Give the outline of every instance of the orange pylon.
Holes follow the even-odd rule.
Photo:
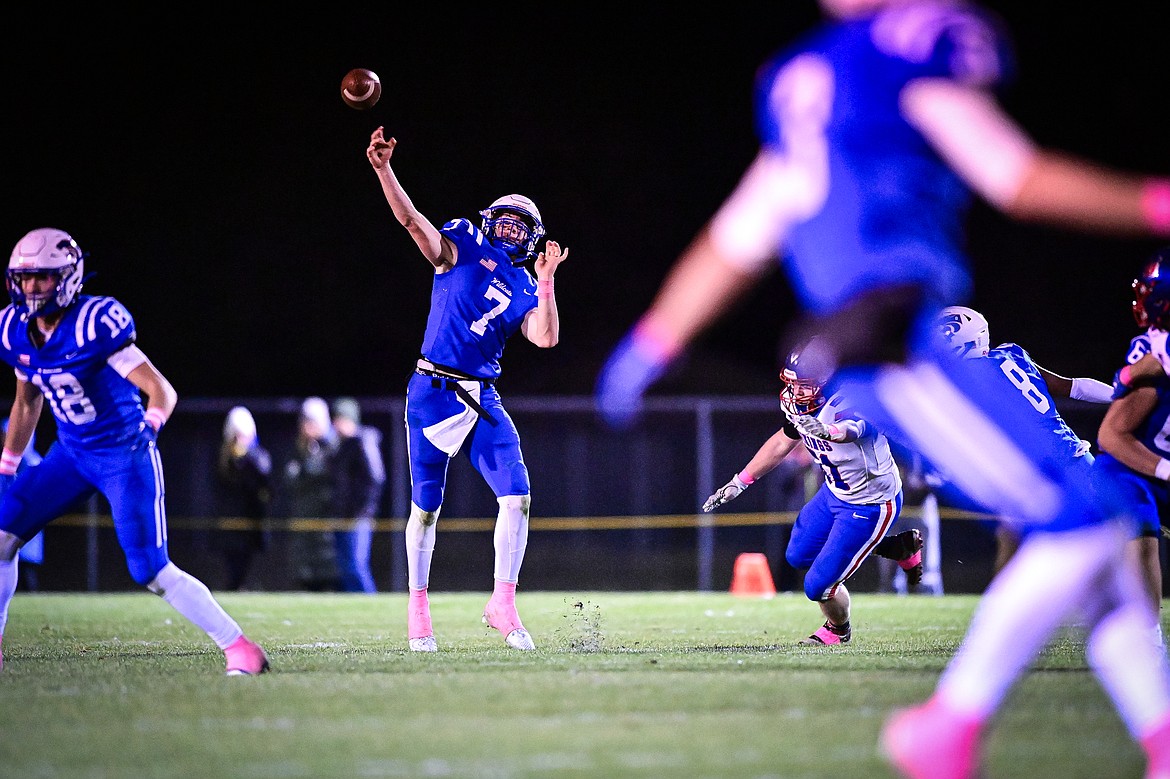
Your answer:
[[[730,593],[737,596],[750,597],[773,598],[776,594],[776,589],[768,561],[765,554],[758,553],[742,553],[737,556],[734,566]]]

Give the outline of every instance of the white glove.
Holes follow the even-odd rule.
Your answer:
[[[738,473],[733,476],[732,480],[726,484],[709,497],[702,507],[704,512],[709,512],[715,508],[728,502],[739,496],[749,485],[741,480]]]
[[[793,426],[801,433],[808,436],[840,443],[845,440],[845,433],[835,425],[825,425],[814,415],[808,414],[806,415],[793,415],[788,417]]]

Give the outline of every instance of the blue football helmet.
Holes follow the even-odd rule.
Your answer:
[[[508,254],[515,266],[537,257],[537,244],[546,233],[539,211],[532,200],[522,195],[512,194],[498,199],[479,213],[483,218],[481,230],[490,244]]]
[[[815,414],[826,402],[823,391],[832,374],[832,353],[827,344],[815,336],[791,351],[780,374],[783,385],[779,396],[782,409],[788,416]]]
[[[85,254],[67,232],[53,228],[38,228],[27,233],[16,245],[10,257],[6,274],[6,284],[11,302],[25,318],[47,315],[68,307],[76,301],[83,284]],[[55,281],[54,291],[46,295],[26,296],[20,281],[27,274],[49,274]]]
[[[972,359],[986,356],[990,349],[989,327],[986,318],[979,312],[964,306],[948,306],[941,310],[935,321],[935,325],[947,348],[956,356]]]
[[[1160,330],[1170,330],[1170,279],[1163,280],[1163,270],[1170,274],[1170,247],[1165,247],[1157,252],[1146,262],[1140,274],[1132,283],[1133,294],[1132,309],[1135,320],[1140,328],[1154,328]]]

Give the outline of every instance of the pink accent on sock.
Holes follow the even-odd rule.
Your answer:
[[[498,603],[506,606],[515,604],[515,595],[517,584],[513,582],[497,581],[495,583],[493,593],[491,600]]]
[[[1141,737],[1140,742],[1147,756],[1147,771],[1145,775],[1146,779],[1170,779],[1170,713],[1163,716],[1162,720]]]
[[[903,560],[897,561],[900,568],[904,570],[908,570],[921,564],[922,560],[922,550],[920,549],[911,556]]]
[[[420,590],[411,590],[408,603],[408,639],[422,638],[434,635],[430,614],[428,594],[426,589]]]
[[[818,630],[814,632],[813,637],[817,638],[823,643],[827,645],[834,645],[842,643],[843,638],[826,627],[822,626]]]
[[[957,713],[939,701],[936,697],[921,705],[898,711],[889,718],[881,734],[881,744],[887,759],[908,779],[971,779],[978,768],[982,726],[980,721],[970,716]]]
[[[506,638],[512,631],[523,627],[514,603],[514,588],[513,591],[513,601],[509,603],[498,600],[494,594],[484,609],[484,618],[489,626],[496,629]]]

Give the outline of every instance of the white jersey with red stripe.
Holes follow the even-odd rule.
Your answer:
[[[827,487],[838,499],[855,504],[875,504],[893,500],[903,490],[900,474],[887,438],[871,424],[858,418],[843,407],[842,398],[833,394],[814,415],[826,425],[848,420],[857,421],[861,426],[863,432],[857,440],[849,442],[835,442],[801,434],[785,419],[785,431],[793,438],[800,437],[812,458],[823,470]]]

